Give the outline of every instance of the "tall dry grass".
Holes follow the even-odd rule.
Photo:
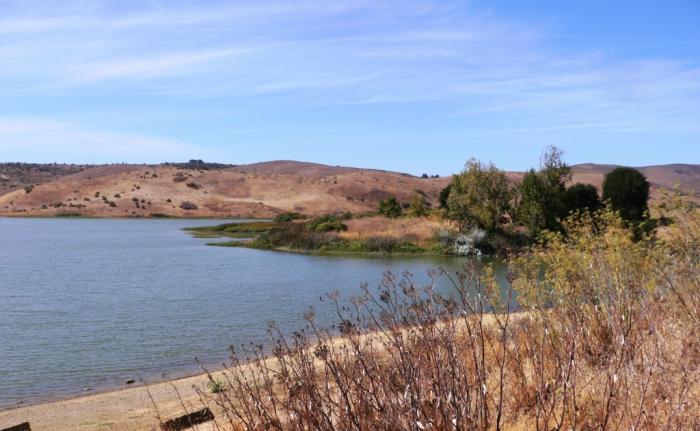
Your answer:
[[[631,232],[616,215],[608,211],[568,219],[564,234],[551,234],[545,243],[509,260],[510,275],[504,292],[490,267],[471,260],[453,281],[454,295],[438,293],[437,278],[450,276],[438,270],[431,273],[434,282],[418,286],[409,273],[399,277],[387,273],[377,289],[364,285],[360,295],[345,306],[334,294],[327,297],[337,312],[337,327],[319,328],[311,311],[306,315],[308,327],[286,338],[277,326],[269,329],[274,351],[268,358],[263,347],[251,345],[233,352],[232,365],[224,374],[226,390],[213,394],[201,392],[202,402],[216,408],[215,429],[276,430],[554,430],[613,430],[700,429],[700,218],[697,211],[677,206],[673,225],[665,229],[663,241],[649,237],[635,243]]]

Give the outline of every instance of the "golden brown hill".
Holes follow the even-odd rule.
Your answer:
[[[37,186],[28,193],[22,189],[0,196],[0,215],[76,215],[102,217],[123,217],[163,215],[181,217],[269,217],[284,211],[294,211],[310,214],[369,211],[376,209],[380,200],[392,196],[406,203],[414,193],[421,193],[435,206],[440,189],[447,184],[449,178],[425,179],[399,173],[286,161],[276,161],[216,169],[195,169],[161,165],[155,166],[114,165],[93,167]]]
[[[37,180],[29,193],[22,187],[0,196],[0,215],[30,215],[34,216],[75,215],[102,217],[144,217],[161,215],[179,217],[270,217],[285,211],[295,211],[310,214],[371,211],[376,209],[380,200],[392,195],[407,203],[413,194],[421,192],[432,205],[437,205],[438,192],[450,181],[449,177],[424,179],[401,173],[289,161],[274,161],[254,164],[204,169],[189,165],[175,166],[116,165],[77,167],[73,170],[57,168],[42,174],[41,165],[28,165],[36,175],[30,176],[22,172],[14,177],[4,174],[11,182]],[[639,168],[648,178],[652,185],[652,200],[658,200],[665,190],[671,190],[676,183],[684,190],[694,193],[694,200],[700,202],[700,165],[674,164]],[[580,182],[593,184],[600,189],[605,174],[614,169],[613,165],[584,164],[572,166],[572,183]],[[509,178],[517,182],[523,175],[509,172]]]

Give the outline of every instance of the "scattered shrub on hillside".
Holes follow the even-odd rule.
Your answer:
[[[34,185],[27,185],[29,186],[25,186],[24,189],[25,193],[27,194],[31,193],[34,189]]]
[[[193,203],[188,201],[185,201],[180,204],[180,208],[186,210],[194,210],[198,209],[198,206],[197,205]]]
[[[178,173],[174,175],[172,181],[177,183],[186,181],[188,177],[184,174],[182,173]]]
[[[390,218],[395,218],[400,216],[402,212],[401,206],[395,197],[392,196],[384,200],[380,201],[378,212],[380,214]]]
[[[197,190],[201,188],[201,185],[195,182],[188,182],[187,181],[186,186],[195,190]]]

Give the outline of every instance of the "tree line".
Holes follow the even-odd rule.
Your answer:
[[[553,146],[547,148],[542,156],[539,168],[527,171],[519,183],[509,180],[507,174],[492,163],[484,163],[475,159],[470,159],[461,173],[454,176],[451,183],[440,192],[440,203],[447,217],[455,221],[462,231],[476,227],[484,230],[490,234],[504,233],[506,227],[525,229],[531,238],[536,238],[544,231],[562,231],[562,220],[572,214],[587,211],[595,211],[606,205],[617,211],[624,220],[641,229],[649,218],[648,213],[649,183],[643,174],[636,169],[625,167],[617,167],[606,175],[602,187],[602,198],[593,185],[578,183],[569,186],[572,177],[570,166],[564,162],[561,150]]]

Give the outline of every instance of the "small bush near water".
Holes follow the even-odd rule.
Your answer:
[[[400,278],[388,272],[377,288],[363,285],[359,296],[346,306],[341,304],[336,293],[326,299],[338,314],[337,324],[329,329],[318,326],[312,309],[306,315],[307,327],[288,336],[274,324],[270,329],[271,349],[251,344],[232,352],[232,365],[222,375],[228,389],[225,394],[201,394],[202,401],[217,410],[216,429],[263,430],[487,430],[511,429],[614,430],[700,429],[700,216],[697,210],[680,210],[673,214],[675,223],[655,237],[634,241],[632,231],[610,210],[569,219],[563,223],[563,233],[550,234],[546,242],[510,260],[505,292],[490,267],[472,259],[456,277],[435,269],[430,274],[433,281],[420,286],[408,272]],[[435,286],[441,277],[454,282],[454,294],[446,295]]]

